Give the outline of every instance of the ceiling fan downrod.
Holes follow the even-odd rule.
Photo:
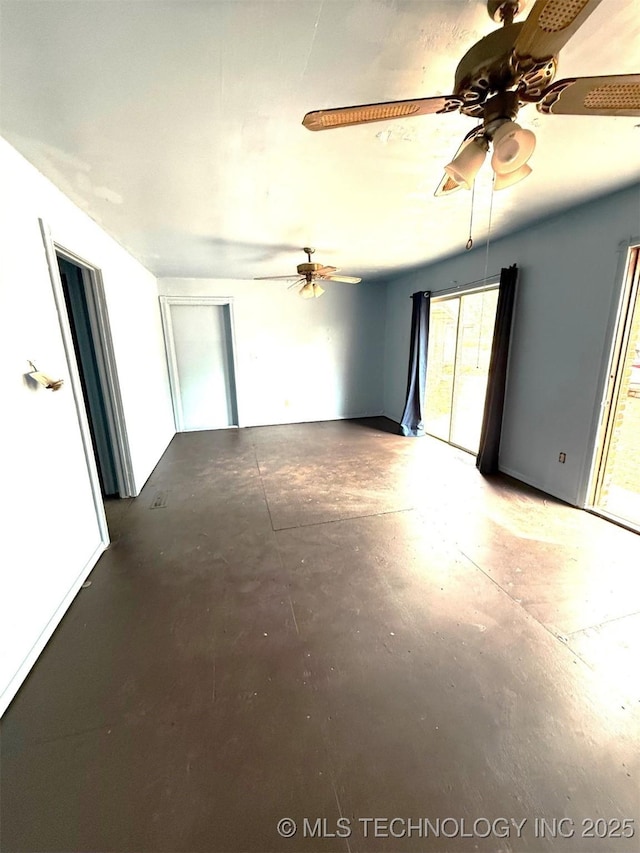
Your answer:
[[[516,17],[522,10],[524,3],[517,0],[487,0],[487,7],[488,13],[492,20],[505,26],[511,25]]]
[[[322,267],[322,265],[311,261],[311,256],[315,251],[315,249],[311,247],[304,247],[303,250],[307,256],[307,262],[297,265],[297,271],[299,275],[304,276],[308,284],[313,283],[316,274]]]
[[[484,108],[483,136],[484,134],[490,141],[499,127],[507,121],[515,121],[519,108],[518,92],[514,91],[506,91],[495,94],[485,103]]]

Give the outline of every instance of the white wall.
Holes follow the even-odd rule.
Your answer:
[[[0,363],[2,367],[2,423],[1,460],[3,505],[0,545],[0,713],[5,708],[103,547],[101,541],[84,452],[38,219],[48,222],[54,240],[102,270],[130,444],[136,486],[139,490],[174,434],[155,278],[42,176],[10,146],[0,138]],[[40,370],[67,381],[59,392],[31,388],[25,379],[30,358]]]
[[[184,296],[232,296],[235,325],[238,409],[241,426],[317,421],[380,414],[382,410],[382,386],[385,289],[383,285],[362,283],[356,286],[340,283],[326,283],[324,295],[317,299],[302,299],[283,282],[164,278],[158,281],[161,295]]]
[[[501,470],[573,504],[584,505],[603,388],[605,365],[611,344],[612,312],[617,307],[628,244],[640,240],[640,185],[572,210],[491,244],[487,271],[490,275],[515,262],[520,269],[519,291],[515,311],[501,451]],[[485,246],[388,282],[385,369],[385,413],[396,421],[401,418],[405,393],[411,311],[410,294],[418,289],[437,291],[482,278],[485,273]],[[567,452],[566,464],[558,463],[559,451]]]

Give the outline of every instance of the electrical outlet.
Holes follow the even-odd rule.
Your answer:
[[[566,453],[564,452],[560,452],[559,455],[559,462],[564,464],[566,461]]]

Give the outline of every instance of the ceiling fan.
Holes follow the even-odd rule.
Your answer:
[[[286,280],[295,279],[289,287],[302,285],[297,293],[304,298],[319,297],[325,292],[318,281],[331,281],[355,284],[360,282],[361,278],[334,274],[339,270],[332,266],[325,266],[311,261],[311,256],[316,250],[310,247],[306,247],[302,249],[307,254],[307,262],[297,265],[297,274],[292,275],[256,277],[256,280]]]
[[[535,147],[535,135],[515,122],[520,107],[533,102],[542,114],[613,116],[640,116],[640,74],[569,78],[554,82],[560,50],[582,25],[602,0],[536,0],[525,22],[513,22],[527,0],[486,0],[490,17],[503,25],[473,45],[457,65],[453,95],[387,102],[315,111],[305,114],[302,125],[314,131],[413,116],[457,111],[479,120],[479,124],[467,134],[453,159],[447,166],[435,194],[446,195],[461,188],[470,189],[492,143],[491,165],[495,173],[493,189],[501,189],[516,183],[532,173],[528,161]]]

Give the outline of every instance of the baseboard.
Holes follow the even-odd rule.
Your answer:
[[[399,421],[395,418],[389,415],[386,412],[382,411],[379,416],[385,418],[396,425],[400,431],[401,426],[400,421]]]
[[[531,478],[524,475],[518,471],[508,467],[500,465],[499,468],[500,473],[503,473],[540,491],[547,491],[542,488],[540,484],[536,482]]]
[[[580,505],[567,497],[550,492],[549,490],[531,478],[526,476],[511,468],[500,465],[499,471],[541,492],[562,502],[579,509],[584,509]]]
[[[341,415],[336,415],[329,417],[320,417],[312,419],[307,418],[300,420],[288,420],[263,422],[245,423],[241,424],[240,429],[248,429],[256,427],[263,427],[327,423],[346,420],[354,420],[384,416],[382,412],[364,412],[360,413]]]
[[[379,411],[375,412],[369,412],[361,414],[350,415],[344,416],[337,419],[348,419],[353,420],[370,418],[381,417],[385,417],[383,413]]]
[[[107,548],[105,543],[101,542],[89,559],[65,596],[42,631],[15,674],[6,686],[0,696],[0,717],[6,711],[24,681],[74,599],[88,575],[95,566],[98,560]]]

